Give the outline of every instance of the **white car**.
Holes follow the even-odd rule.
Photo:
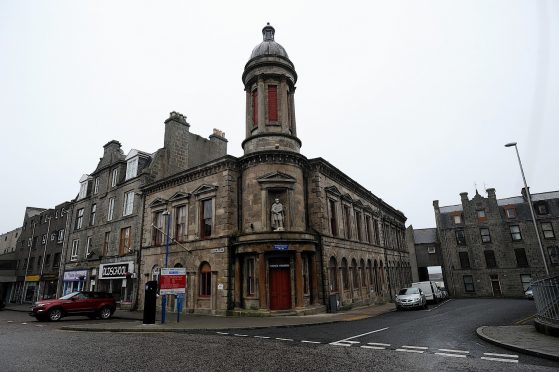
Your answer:
[[[399,310],[406,308],[420,308],[427,309],[427,300],[421,289],[416,287],[412,287],[410,288],[405,288],[401,289],[396,297],[395,296],[396,309]]]

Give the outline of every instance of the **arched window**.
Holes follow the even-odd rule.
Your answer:
[[[174,266],[174,268],[183,268],[183,265],[180,263],[176,263]]]
[[[204,297],[208,297],[211,296],[211,267],[208,262],[203,262],[200,267],[200,296]]]
[[[329,261],[329,271],[330,291],[332,292],[336,292],[338,291],[337,276],[337,263],[335,257],[332,256]]]
[[[365,263],[363,259],[361,259],[360,262],[360,267],[361,285],[362,287],[366,287],[366,278],[365,267]]]
[[[355,259],[352,259],[351,269],[352,273],[353,288],[355,289],[359,288],[359,277],[357,263]]]
[[[348,264],[346,258],[343,258],[342,261],[342,268],[341,266],[342,273],[343,290],[348,290],[349,288],[348,267]]]

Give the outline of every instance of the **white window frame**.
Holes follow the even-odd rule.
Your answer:
[[[88,182],[86,181],[85,181],[80,184],[80,188],[79,195],[78,199],[82,199],[86,197],[87,193],[87,186]]]
[[[462,223],[462,219],[461,215],[454,215],[453,218],[454,224],[460,224]]]
[[[427,250],[429,254],[433,254],[436,253],[436,248],[432,246],[428,246],[430,247],[427,247]]]
[[[516,218],[517,216],[516,209],[514,208],[507,208],[506,210],[505,208],[507,218],[511,219],[512,218]]]
[[[97,194],[99,191],[99,177],[96,177],[94,181],[94,185],[93,194]]]
[[[76,261],[78,260],[79,248],[79,239],[77,239],[72,241],[71,256],[71,261]]]
[[[118,173],[118,168],[114,168],[112,172],[111,187],[115,187],[117,185]]]
[[[133,209],[135,192],[134,191],[130,191],[126,193],[125,194],[123,206],[123,216],[125,216],[129,215],[133,213]]]
[[[89,257],[89,253],[90,253],[92,237],[88,235],[86,243],[85,258],[87,259]]]
[[[139,161],[139,157],[137,156],[127,161],[127,165],[125,181],[133,178],[137,176],[138,165]]]
[[[555,236],[552,224],[551,222],[542,222],[541,225],[542,230],[544,239],[553,239],[556,237]]]
[[[90,221],[90,226],[91,226],[95,225],[96,215],[96,204],[94,204],[91,206]]]
[[[111,197],[113,198],[110,198],[108,202],[109,202],[108,209],[107,221],[111,221],[113,219],[114,215],[114,209],[115,201],[115,197]]]
[[[62,242],[64,238],[64,229],[62,229],[58,231],[58,235],[57,242]]]
[[[85,208],[81,208],[77,210],[76,226],[76,230],[81,229],[83,225],[84,209]]]
[[[530,274],[521,274],[520,276],[522,287],[523,285],[523,290],[526,291],[530,285],[532,280],[532,278]],[[527,278],[529,278],[529,281],[524,280]]]

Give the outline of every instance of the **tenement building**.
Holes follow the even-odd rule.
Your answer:
[[[154,181],[140,188],[144,201],[140,268],[138,272],[142,287],[148,281],[158,279],[162,267],[182,267],[187,271],[186,312],[218,314],[251,313],[268,314],[275,311],[302,313],[325,311],[327,306],[334,308],[385,301],[402,286],[411,281],[408,253],[405,242],[405,216],[322,158],[308,159],[300,153],[302,142],[297,135],[297,125],[295,113],[295,91],[297,72],[285,49],[274,40],[275,29],[268,25],[263,28],[263,42],[254,48],[242,75],[246,101],[245,139],[242,144],[244,155],[238,158],[224,154],[204,163],[192,164],[173,175]],[[168,304],[170,311],[176,306],[172,299]]]
[[[93,172],[81,176],[78,196],[72,201],[67,241],[64,260],[65,264],[61,286],[64,294],[79,290],[111,292],[122,308],[135,307],[138,290],[138,270],[140,262],[140,244],[142,224],[143,198],[141,188],[147,184],[226,154],[226,141],[222,132],[215,130],[208,140],[189,132],[189,126],[184,116],[174,111],[165,122],[164,147],[152,154],[134,149],[124,154],[118,141],[112,140],[103,146],[103,154]]]
[[[488,296],[521,296],[532,280],[545,275],[542,253],[539,246],[525,190],[518,196],[498,200],[494,188],[486,189],[488,197],[483,197],[476,190],[476,195],[470,200],[466,192],[461,193],[461,204],[448,206],[439,206],[437,199],[433,202],[439,239],[442,251],[447,283],[450,294],[459,297]],[[531,195],[537,223],[537,232],[540,236],[543,246],[543,254],[551,273],[559,273],[559,252],[557,234],[559,227],[559,191],[535,194]]]
[[[437,229],[435,228],[414,229],[413,226],[409,226],[406,230],[406,239],[410,256],[410,260],[413,282],[424,281],[430,280],[430,277],[428,269],[430,267],[440,267],[444,269],[442,252],[440,246],[439,240],[437,236]],[[447,275],[444,271],[443,274]]]

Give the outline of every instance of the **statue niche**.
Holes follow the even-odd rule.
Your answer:
[[[273,231],[283,231],[284,227],[285,213],[283,205],[280,201],[279,198],[275,198],[275,200],[271,207],[271,226]]]

